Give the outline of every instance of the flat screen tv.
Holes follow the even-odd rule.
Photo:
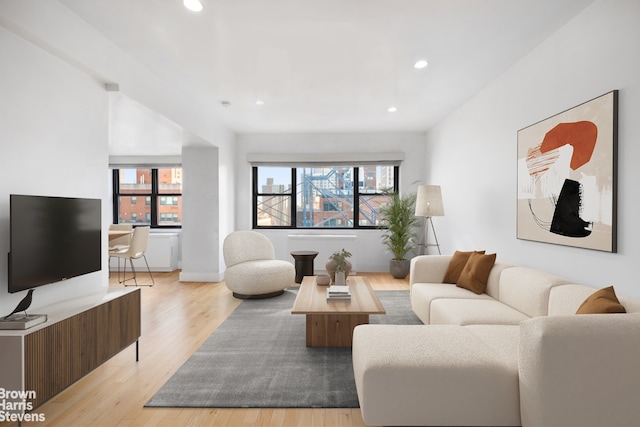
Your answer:
[[[10,250],[8,264],[8,292],[13,293],[101,270],[102,260],[101,225],[101,199],[96,199],[19,195],[11,194],[10,199]]]

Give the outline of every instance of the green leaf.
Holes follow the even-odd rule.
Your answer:
[[[396,192],[387,191],[386,194],[389,198],[389,202],[378,210],[382,217],[381,226],[385,231],[382,236],[382,241],[393,255],[393,260],[404,260],[407,254],[415,249],[414,244],[416,237],[416,227],[418,224],[418,219],[415,215],[415,210],[416,194],[410,194],[402,196]]]

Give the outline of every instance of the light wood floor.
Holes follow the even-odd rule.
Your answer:
[[[234,298],[223,283],[179,283],[178,272],[168,273],[154,273],[155,287],[142,287],[142,335],[140,341],[140,361],[135,363],[135,346],[131,346],[34,411],[46,415],[46,426],[85,426],[100,427],[123,426],[317,426],[364,426],[359,409],[216,409],[144,408],[143,406],[154,394],[242,301]],[[408,279],[399,280],[386,273],[359,273],[365,276],[376,290],[408,289]],[[139,284],[145,284],[148,277],[139,273]],[[42,426],[44,423],[23,423],[22,426]],[[113,273],[110,285],[119,286]]]

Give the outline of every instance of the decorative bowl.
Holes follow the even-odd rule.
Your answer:
[[[330,285],[331,280],[329,275],[320,275],[316,276],[316,284],[318,285],[325,286]]]

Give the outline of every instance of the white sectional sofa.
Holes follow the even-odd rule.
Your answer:
[[[621,427],[640,426],[640,301],[618,296],[627,314],[574,314],[582,302],[597,290],[548,273],[497,261],[490,270],[485,292],[479,295],[455,285],[442,283],[451,259],[450,255],[418,256],[412,260],[410,278],[412,309],[426,325],[362,325],[355,328],[353,340],[353,364],[359,400],[364,421],[369,425],[574,427]]]

